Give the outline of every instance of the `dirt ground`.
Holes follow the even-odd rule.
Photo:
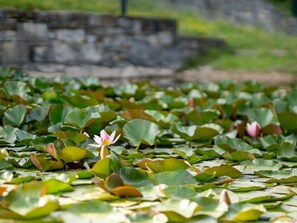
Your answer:
[[[285,73],[277,71],[272,71],[263,73],[259,72],[235,71],[223,71],[215,70],[208,66],[197,69],[193,69],[175,73],[176,82],[191,82],[195,81],[202,82],[217,82],[223,80],[227,80],[225,79],[238,81],[240,82],[250,80],[254,80],[258,82],[266,84],[281,85],[285,85],[295,83],[297,83],[297,75],[293,74]]]

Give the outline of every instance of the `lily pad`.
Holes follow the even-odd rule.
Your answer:
[[[133,146],[138,146],[143,143],[145,144],[152,145],[155,143],[156,136],[158,135],[160,131],[158,126],[154,123],[146,120],[140,119],[134,119],[126,123],[124,127],[123,126],[124,137],[128,139],[130,144]]]
[[[178,125],[174,125],[173,130],[175,133],[179,135],[183,138],[187,140],[193,141],[196,140],[208,140],[218,135],[223,132],[223,128],[218,125],[214,124],[208,124],[199,127],[197,126],[191,126],[187,127]]]
[[[19,105],[15,106],[6,110],[4,113],[4,117],[3,121],[5,125],[20,126],[24,120],[26,115],[26,110],[27,112],[26,106],[22,105]]]

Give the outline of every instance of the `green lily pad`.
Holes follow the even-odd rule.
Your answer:
[[[248,160],[240,162],[240,165],[244,166],[244,170],[247,171],[253,171],[270,170],[279,170],[282,166],[282,165],[271,160],[267,160],[258,158],[259,159],[252,160]]]
[[[42,182],[46,187],[47,189],[47,194],[54,194],[63,192],[72,191],[73,189],[73,187],[68,184],[56,179],[49,179]]]
[[[72,205],[71,207],[67,208],[67,211],[74,212],[72,213],[79,214],[98,213],[112,213],[113,209],[114,209],[111,205],[106,202],[102,201],[88,201],[81,203]]]
[[[191,218],[196,213],[201,209],[201,205],[200,207],[196,202],[193,202],[187,199],[178,199],[174,198],[176,199],[170,199],[166,200],[159,205],[153,208],[155,209],[153,210],[164,213],[169,219],[172,222],[176,222],[177,218],[179,220],[183,219],[183,220]]]
[[[125,184],[131,185],[135,187],[147,186],[152,184],[145,172],[131,167],[124,167],[119,169],[119,174],[120,176],[123,180]]]
[[[243,174],[235,168],[231,166],[227,165],[223,165],[225,166],[217,166],[205,169],[203,172],[195,176],[196,180],[199,181],[208,181],[213,179],[217,177],[224,176],[228,176],[232,178],[240,177]]]
[[[48,159],[44,156],[36,156],[35,154],[31,154],[30,157],[30,159],[34,166],[38,168],[39,170],[44,171],[55,170],[59,169],[63,169],[64,167],[64,162],[63,162],[60,160],[54,161],[56,160],[50,160]]]
[[[278,119],[281,125],[286,131],[291,132],[296,132],[297,128],[297,114],[292,112],[288,112],[286,111],[278,114]]]
[[[44,121],[49,112],[50,106],[46,105],[48,106],[43,106],[37,107],[31,110],[31,112],[27,115],[26,120],[26,122],[35,121]]]
[[[252,108],[254,109],[250,109],[247,113],[248,118],[249,116],[249,121],[252,122],[256,121],[257,122],[259,123],[261,127],[264,127],[270,124],[277,124],[277,118],[269,108]]]
[[[187,127],[187,126],[174,125],[173,130],[175,133],[179,135],[183,138],[187,140],[193,141],[196,140],[207,140],[212,138],[218,135],[223,132],[223,128],[218,125],[214,124],[207,124],[199,127],[197,126],[191,126]]]
[[[274,183],[296,183],[297,181],[297,176],[295,173],[290,170],[279,170],[275,171],[269,170],[265,170],[261,171],[256,171],[255,174],[261,177],[263,177],[270,178],[265,182]]]
[[[68,163],[81,160],[82,159],[86,156],[86,150],[77,147],[69,146],[61,150],[61,151],[58,155],[60,159],[61,159],[66,163]]]
[[[22,105],[17,105],[13,107],[8,109],[4,112],[4,117],[3,121],[5,125],[20,126],[24,120],[27,112],[26,106]]]
[[[88,97],[84,95],[79,95],[69,96],[63,95],[62,97],[65,101],[74,106],[78,108],[85,108],[91,106],[97,105],[98,103],[98,101],[94,99]]]
[[[128,123],[123,126],[124,137],[128,139],[130,144],[133,146],[138,146],[143,143],[145,144],[152,145],[155,143],[156,136],[158,135],[160,131],[158,126],[152,122],[146,120],[138,119],[133,119],[133,120],[126,122]]]
[[[39,183],[31,183],[25,184],[20,186],[13,190],[7,195],[6,200],[8,203],[8,209],[26,218],[35,218],[49,215],[52,211],[57,210],[59,206],[56,201],[51,199],[44,194],[46,190],[45,186]]]
[[[225,216],[223,216],[222,220],[228,220],[238,222],[242,222],[255,221],[259,219],[264,212],[266,212],[266,210],[263,205],[242,204],[237,203],[238,204],[233,204],[231,205],[229,210]]]
[[[168,159],[160,160],[148,161],[146,164],[147,167],[155,173],[157,173],[165,171],[185,170],[186,169],[189,167],[184,161],[172,158]]]
[[[100,116],[99,112],[93,112],[86,109],[82,109],[74,108],[73,110],[69,112],[64,121],[66,124],[70,124],[82,129],[92,122],[90,121],[97,119],[95,118],[100,118]]]
[[[195,184],[197,184],[197,182],[193,176],[188,172],[184,170],[178,170],[174,171],[166,171],[154,174],[152,177],[152,180],[155,185],[160,184],[165,184],[170,186],[175,185]]]
[[[185,186],[187,185],[181,186],[182,185],[178,185],[176,186],[170,186],[166,188],[163,190],[167,197],[172,198],[187,198],[189,199],[194,197],[197,193],[191,186]]]
[[[286,142],[288,143],[283,143],[279,145],[279,150],[277,152],[277,158],[290,161],[297,161],[297,152],[295,150],[295,146],[290,143]]]
[[[92,167],[91,171],[97,176],[103,179],[104,179],[111,173],[110,158],[105,158],[101,160],[100,160]]]

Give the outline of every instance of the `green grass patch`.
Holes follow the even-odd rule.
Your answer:
[[[269,0],[269,2],[270,2],[275,6],[280,9],[283,13],[289,16],[292,16],[292,7],[291,9],[292,0]]]
[[[234,54],[230,54],[230,52],[222,53],[216,53],[212,52],[204,58],[197,58],[190,61],[185,67],[207,64],[211,64],[216,69],[229,69],[269,71],[274,70],[297,73],[297,65],[296,61],[297,53],[297,38],[283,33],[270,33],[258,28],[247,26],[242,26],[231,24],[221,20],[209,21],[201,18],[197,12],[186,5],[179,8],[171,7],[160,1],[154,0],[129,0],[128,14],[132,16],[167,17],[178,19],[179,31],[182,35],[218,37],[226,40]],[[120,0],[111,0],[107,1],[101,0],[60,0],[50,1],[28,0],[0,0],[0,7],[6,7],[22,9],[62,10],[81,11],[86,11],[102,13],[109,13],[118,15],[120,12]],[[280,5],[288,10],[290,5],[290,0],[281,2],[273,0],[271,1]],[[238,54],[237,51],[242,49],[253,52],[249,54]],[[275,55],[274,51],[284,51],[283,55]]]

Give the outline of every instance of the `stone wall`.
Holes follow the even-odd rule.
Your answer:
[[[205,17],[209,19],[222,19],[227,20],[234,23],[255,26],[263,28],[268,31],[273,32],[277,32],[282,31],[293,35],[297,35],[297,18],[291,17],[286,16],[279,10],[266,0],[187,0],[186,2],[183,0],[165,0],[169,4],[174,7],[184,7],[188,9],[190,8],[195,11],[201,16]]]
[[[214,47],[222,48],[225,47],[225,42],[217,39],[197,38],[178,37],[176,20],[166,19],[142,18],[136,17],[121,17],[109,15],[101,15],[90,13],[56,12],[2,10],[0,13],[0,64],[3,66],[14,66],[37,72],[62,73],[77,72],[92,75],[102,72],[108,68],[123,68],[128,67],[131,71],[131,66],[136,67],[147,68],[151,67],[161,69],[175,69],[179,67],[187,60],[192,57],[204,54],[209,48]],[[117,76],[121,76],[117,72]]]

